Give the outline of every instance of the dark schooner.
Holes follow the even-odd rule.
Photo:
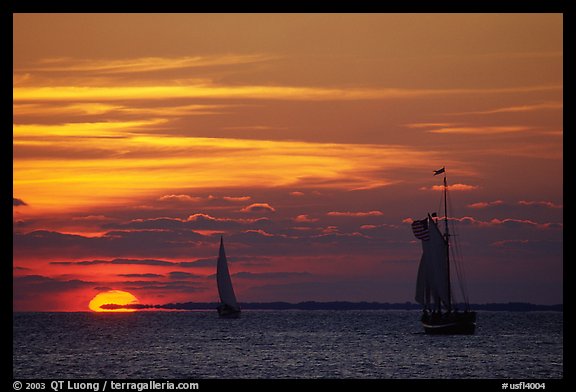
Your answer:
[[[412,223],[412,229],[415,237],[421,240],[423,252],[418,270],[415,300],[423,306],[421,321],[426,334],[474,334],[476,325],[476,312],[470,310],[467,297],[463,292],[464,306],[463,312],[457,309],[453,300],[451,281],[451,240],[452,235],[449,230],[448,219],[447,197],[448,189],[445,167],[434,171],[434,175],[444,174],[443,188],[444,208],[444,233],[440,228],[441,224],[436,214],[428,214],[425,219],[417,220]],[[460,285],[464,292],[463,281]]]

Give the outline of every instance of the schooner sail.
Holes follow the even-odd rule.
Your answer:
[[[229,272],[227,260],[223,243],[223,237],[221,237],[219,256],[217,262],[217,283],[218,291],[221,303],[217,308],[219,316],[225,318],[238,318],[240,315],[240,308],[237,302]]]
[[[424,219],[413,221],[412,228],[415,237],[421,240],[423,253],[419,265],[417,278],[415,300],[423,306],[423,314],[421,320],[426,334],[475,334],[476,313],[469,310],[467,301],[464,312],[460,312],[453,306],[450,271],[450,235],[448,227],[447,196],[447,185],[445,168],[433,171],[435,176],[444,173],[444,188],[445,232],[441,233],[438,220],[433,218],[437,214],[429,215]]]
[[[445,309],[450,309],[450,293],[447,266],[447,249],[444,238],[432,218],[428,216],[425,220],[413,222],[413,227],[426,233],[426,238],[421,237],[423,253],[421,259],[418,274],[415,300],[423,306],[429,305],[433,302],[438,310],[443,303]],[[421,225],[424,229],[418,229]]]

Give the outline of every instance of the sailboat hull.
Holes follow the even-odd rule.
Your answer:
[[[240,317],[241,312],[240,310],[224,304],[218,306],[217,309],[219,317],[222,318],[235,319]]]
[[[466,312],[462,313],[429,314],[424,314],[421,321],[426,334],[439,335],[471,335],[475,333],[476,321],[476,312]]]

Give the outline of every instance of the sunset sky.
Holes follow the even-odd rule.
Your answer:
[[[99,292],[114,290],[130,292],[143,304],[218,301],[214,275],[219,242],[223,234],[238,302],[301,301],[345,301],[413,302],[421,245],[411,232],[410,223],[440,209],[442,177],[432,173],[445,165],[464,262],[471,303],[522,301],[544,304],[562,303],[563,246],[563,23],[562,14],[14,14],[13,46],[13,274],[15,311],[89,311],[88,304]]]

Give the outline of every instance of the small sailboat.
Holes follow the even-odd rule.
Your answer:
[[[221,238],[219,252],[219,256],[217,262],[217,285],[221,304],[217,308],[219,316],[222,318],[239,318],[241,311],[236,299],[230,275],[222,237]]]
[[[426,334],[474,334],[476,325],[476,312],[470,310],[468,300],[463,282],[460,281],[464,307],[463,311],[458,310],[453,299],[453,293],[451,285],[451,268],[453,264],[458,276],[462,278],[463,272],[455,263],[451,263],[451,253],[454,234],[449,232],[447,202],[447,194],[448,190],[445,167],[434,171],[434,175],[444,174],[444,187],[443,191],[444,205],[444,232],[442,233],[439,220],[436,213],[430,214],[424,219],[413,221],[412,228],[415,237],[421,240],[423,251],[418,271],[415,300],[423,306],[423,313],[420,319]]]

